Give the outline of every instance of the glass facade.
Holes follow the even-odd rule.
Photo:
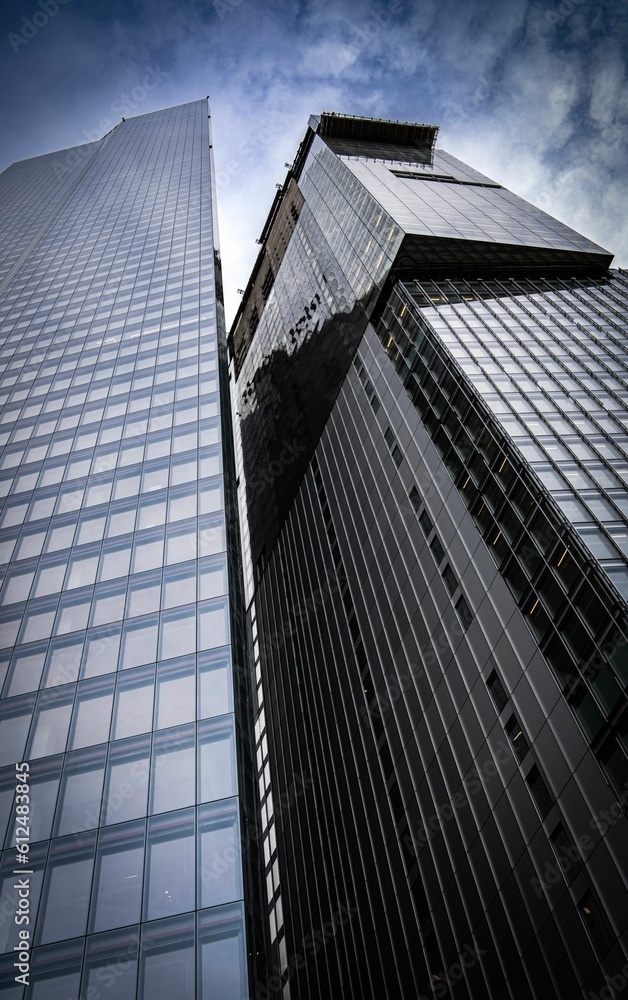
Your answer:
[[[121,122],[102,141],[12,165],[0,178],[6,255],[0,288],[1,448],[0,734],[2,987],[10,998],[123,997],[201,997],[239,1000],[248,993],[249,965],[253,970],[255,825],[245,773],[250,770],[246,673],[241,670],[242,601],[237,525],[231,501],[234,469],[207,103],[199,101]],[[16,844],[29,843],[29,917],[30,986],[15,981],[15,946],[23,942],[13,916],[21,897],[16,877]],[[29,764],[19,775],[27,796],[16,794],[16,763]]]
[[[274,988],[283,998],[452,996],[522,1000],[600,995],[626,968],[627,769],[626,646],[626,367],[625,274],[609,270],[612,255],[437,148],[430,127],[324,115],[313,118],[262,234],[260,254],[230,335],[238,425],[236,432],[249,606],[247,614],[257,713],[255,733]],[[360,320],[347,337],[346,315],[339,302],[323,307],[332,268],[340,269],[347,314],[359,303]],[[299,462],[288,461],[285,438],[298,447]],[[325,244],[307,238],[315,221]]]

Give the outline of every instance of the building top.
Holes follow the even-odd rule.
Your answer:
[[[324,139],[340,139],[382,144],[386,145],[415,147],[429,153],[433,150],[439,129],[431,125],[378,119],[324,112],[319,116],[311,116],[308,123],[312,129]]]

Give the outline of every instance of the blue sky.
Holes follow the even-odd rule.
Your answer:
[[[124,117],[210,95],[227,311],[231,318],[257,252],[256,242],[286,162],[292,160],[310,114],[326,110],[439,124],[441,146],[614,252],[617,266],[628,266],[627,178],[628,170],[628,0],[503,0],[499,3],[482,0],[277,0],[260,4],[250,0],[64,0],[5,0],[0,16],[0,87],[3,94],[0,169],[13,161],[97,138]]]

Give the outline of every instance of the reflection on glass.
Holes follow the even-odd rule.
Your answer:
[[[149,772],[150,736],[144,735],[113,744],[110,748],[101,823],[106,824],[116,824],[140,817],[146,813]]]
[[[194,915],[190,914],[183,917],[163,920],[143,928],[140,964],[140,977],[138,993],[138,1000],[196,1000],[194,957]]]
[[[51,845],[42,897],[42,918],[39,922],[36,943],[41,944],[62,939],[82,936],[85,932],[93,865],[96,833],[83,835],[79,843],[76,837],[68,837],[55,842]]]
[[[94,898],[91,909],[90,931],[97,932],[136,923],[140,916],[144,851],[144,822],[140,821],[106,829],[101,832],[96,860],[94,886]]]
[[[148,826],[146,885],[144,903],[144,919],[152,920],[194,909],[195,904],[194,809],[187,809],[174,813],[169,813],[149,819]]]

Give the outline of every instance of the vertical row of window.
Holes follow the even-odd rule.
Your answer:
[[[624,691],[628,675],[628,628],[623,610],[611,596],[599,569],[590,561],[574,532],[550,506],[531,469],[522,463],[449,355],[402,286],[396,286],[377,332],[484,538],[490,551],[551,667],[562,690],[604,768],[617,789],[622,793],[628,782],[628,715]]]
[[[568,835],[563,824],[556,817],[557,806],[535,762],[525,772],[525,781],[541,820],[550,824],[549,841],[557,861],[557,869],[570,889],[577,876],[584,872],[580,851]],[[510,700],[496,670],[492,670],[486,680],[487,687],[498,714],[503,721],[504,729],[512,748],[515,760],[521,765],[529,753],[530,745],[521,725],[510,707]],[[572,896],[598,957],[602,960],[614,943],[612,932],[590,887],[583,891],[581,884],[575,897],[572,888]],[[537,896],[542,893],[543,880],[535,880]],[[594,842],[590,837],[581,838],[583,845],[592,847]],[[545,885],[550,886],[554,881],[551,876]]]
[[[255,734],[257,773],[261,811],[263,864],[266,879],[267,915],[271,946],[277,941],[281,975],[285,975],[288,963],[278,856],[277,851],[277,832],[273,800],[266,719],[260,657],[260,647],[255,599],[252,599],[249,609],[250,632],[256,688],[257,717],[255,723]],[[285,981],[282,995],[285,1000],[290,1000],[290,988],[289,981]]]

